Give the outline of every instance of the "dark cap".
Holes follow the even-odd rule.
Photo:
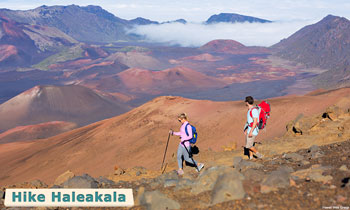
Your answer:
[[[248,96],[245,98],[245,102],[247,102],[252,105],[254,102],[254,100],[252,96]]]

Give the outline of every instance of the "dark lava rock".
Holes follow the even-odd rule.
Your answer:
[[[250,168],[259,168],[263,167],[263,165],[259,163],[252,161],[243,160],[243,158],[241,157],[234,157],[233,164],[234,162],[234,168],[235,168],[240,171],[244,171]]]
[[[261,185],[261,192],[263,193],[267,193],[269,192],[278,190],[278,188],[282,188],[287,187],[290,185],[290,176],[291,170],[287,168],[283,167],[284,168],[280,168],[277,170],[272,172],[265,178],[264,179]]]
[[[214,205],[218,203],[224,202],[227,201],[240,199],[244,198],[245,194],[242,181],[243,177],[237,170],[233,170],[225,173],[219,176],[215,184],[211,194],[211,204]]]
[[[77,176],[70,179],[63,183],[63,187],[66,188],[98,188],[98,182],[93,178],[87,174],[85,174],[81,176]]]
[[[213,189],[218,179],[218,177],[226,173],[235,173],[238,171],[237,170],[231,167],[225,166],[215,166],[206,169],[202,172],[193,184],[192,186],[191,193],[195,194],[196,195],[202,192],[209,191]],[[243,181],[244,177],[241,173],[240,173],[240,177]]]
[[[260,170],[254,169],[250,168],[252,169],[247,169],[246,171],[242,172],[244,176],[246,179],[258,182],[262,181],[265,177],[266,176],[264,172]]]
[[[156,190],[157,191],[145,192],[140,195],[139,196],[139,201],[140,205],[145,206],[147,210],[160,210],[175,209],[179,209],[182,207],[181,206],[178,202],[171,199],[164,194]]]
[[[165,179],[164,186],[165,187],[173,187],[177,185],[179,180],[175,179],[167,179],[166,181]]]
[[[296,153],[291,153],[287,154],[284,154],[282,157],[285,159],[295,161],[300,161],[304,160],[304,156],[300,155]]]
[[[43,182],[39,180],[34,180],[30,182],[30,184],[32,187],[39,188],[47,188],[48,186]]]
[[[100,187],[111,187],[115,185],[116,184],[115,182],[104,177],[101,176],[96,179],[96,180],[99,184]]]

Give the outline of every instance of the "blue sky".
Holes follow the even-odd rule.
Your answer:
[[[159,21],[163,21],[184,18],[190,21],[198,22],[206,20],[209,16],[223,12],[231,12],[254,16],[277,21],[314,20],[320,19],[328,14],[332,14],[340,16],[350,17],[350,0],[178,0],[174,1],[156,0],[65,0],[0,0],[0,7],[12,9],[31,9],[43,5],[64,5],[75,4],[83,6],[88,5],[99,5],[119,17],[127,19],[135,18],[139,16]]]
[[[171,24],[140,26],[135,27],[131,32],[146,36],[149,41],[164,42],[168,42],[185,46],[200,46],[214,39],[232,39],[249,46],[270,46],[291,35],[298,30],[307,25],[316,23],[328,14],[345,17],[350,19],[350,0],[178,0],[174,1],[156,0],[53,0],[0,0],[0,8],[18,9],[21,10],[32,9],[42,5],[67,5],[74,4],[82,6],[91,5],[98,5],[117,16],[126,19],[132,19],[138,17],[142,17],[157,21],[168,21],[183,18],[190,22],[186,25],[175,23]],[[207,20],[212,14],[227,13],[235,13],[263,18],[274,21],[272,24],[259,24],[255,23],[202,25],[201,22]]]

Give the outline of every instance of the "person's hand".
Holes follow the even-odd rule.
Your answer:
[[[173,130],[169,130],[169,134],[173,135]]]
[[[245,137],[247,134],[247,130],[245,130],[244,133]]]
[[[254,137],[253,136],[251,131],[248,136],[250,138]]]

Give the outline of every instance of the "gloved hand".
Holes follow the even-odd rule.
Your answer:
[[[173,130],[169,130],[169,134],[173,135]]]

